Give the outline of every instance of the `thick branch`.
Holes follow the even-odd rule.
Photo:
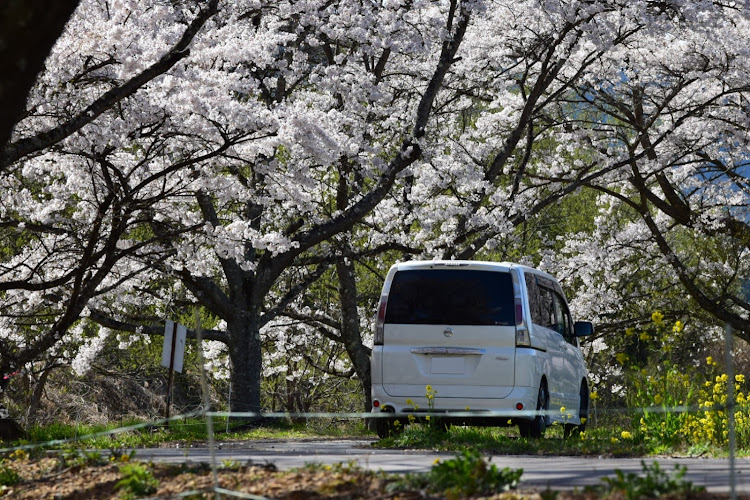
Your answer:
[[[214,15],[217,11],[218,0],[210,0],[208,4],[189,25],[178,42],[156,62],[123,84],[108,91],[75,116],[52,129],[32,137],[21,139],[10,144],[0,153],[0,169],[4,168],[23,157],[49,147],[68,137],[90,123],[121,100],[133,94],[146,84],[158,76],[163,74],[189,54],[188,48],[193,39],[210,17]]]
[[[164,336],[165,327],[162,325],[144,325],[116,320],[100,310],[89,309],[90,313],[88,318],[100,325],[109,329],[151,336]],[[205,340],[219,341],[228,344],[230,339],[226,332],[218,330],[211,330],[201,329],[201,337]],[[193,339],[197,339],[196,332],[194,329],[187,329],[187,338]]]

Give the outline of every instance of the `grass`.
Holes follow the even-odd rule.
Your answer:
[[[477,449],[489,454],[530,454],[543,455],[610,456],[621,457],[644,456],[650,453],[642,443],[622,437],[622,431],[611,428],[601,427],[590,429],[580,436],[564,437],[562,426],[553,426],[547,429],[544,439],[528,439],[519,437],[516,427],[452,427],[447,431],[422,425],[416,424],[407,426],[401,434],[381,440],[373,446],[384,448],[413,448],[452,452],[459,452],[468,448]]]
[[[401,434],[375,442],[373,446],[383,448],[425,449],[458,453],[466,449],[474,449],[491,455],[516,454],[626,457],[669,455],[720,457],[727,455],[727,450],[701,443],[682,448],[637,439],[624,430],[629,427],[611,423],[591,427],[583,435],[563,436],[562,426],[556,425],[548,428],[544,439],[528,439],[519,437],[516,427],[467,427],[453,426],[448,431],[422,424],[408,425]],[[53,447],[58,448],[110,450],[118,455],[121,450],[158,446],[165,443],[193,444],[204,445],[208,439],[205,419],[194,417],[172,421],[168,428],[134,420],[121,422],[117,425],[76,425],[55,424],[29,429],[27,439],[7,444],[8,447],[36,445],[35,450],[44,450],[45,443],[56,442]],[[243,426],[222,417],[214,417],[215,439],[223,441],[270,439],[311,439],[325,437],[373,437],[373,433],[367,430],[362,420],[333,421],[311,420],[307,423],[292,423],[287,420],[276,420],[257,427]],[[739,450],[736,456],[749,456],[748,450]]]
[[[56,423],[44,426],[35,426],[28,429],[26,438],[11,443],[7,443],[8,447],[35,445],[43,447],[47,444],[58,447],[62,444],[66,446],[105,449],[117,449],[151,447],[170,442],[183,443],[201,443],[208,440],[206,419],[197,417],[172,420],[168,427],[137,420],[124,421],[117,424],[103,425],[77,425]],[[226,417],[214,417],[213,424],[216,439],[224,440],[281,439],[296,439],[329,437],[362,436],[368,432],[360,421],[330,423],[320,422],[310,425],[280,420],[265,423],[261,426],[251,426],[235,421],[227,422]]]

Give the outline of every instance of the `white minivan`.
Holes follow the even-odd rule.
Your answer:
[[[552,422],[564,423],[566,433],[583,428],[588,414],[589,390],[586,365],[580,349],[579,337],[594,333],[591,322],[573,322],[559,283],[547,273],[519,264],[471,261],[411,261],[392,265],[385,280],[377,313],[374,344],[371,359],[373,412],[391,412],[393,416],[377,415],[376,424],[379,437],[386,437],[407,423],[409,415],[419,418],[428,415],[446,424],[457,423],[468,425],[517,425],[523,437],[541,437]]]

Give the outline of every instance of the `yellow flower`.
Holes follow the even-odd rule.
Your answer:
[[[431,419],[430,415],[427,415],[425,418],[425,420],[429,422]]]
[[[632,327],[628,327],[625,332],[627,337],[634,335],[635,333],[635,329]]]
[[[673,326],[672,330],[674,333],[678,333],[682,332],[684,328],[684,324],[681,321],[677,320]]]
[[[433,391],[433,389],[431,385],[427,385],[426,388],[426,392],[428,392],[428,393]]]
[[[663,315],[660,311],[655,311],[651,316],[652,321],[657,325],[661,325],[663,321],[664,316]]]
[[[406,400],[406,404],[410,405],[414,405],[414,401],[410,398]]]
[[[592,391],[590,394],[590,399],[594,401],[599,399],[598,392],[596,391]]]
[[[619,441],[619,439],[615,437],[612,437],[611,439],[611,443],[614,444],[618,443]]]
[[[735,381],[739,383],[743,383],[745,382],[745,378],[744,374],[737,374],[739,375],[735,375]]]
[[[629,359],[628,355],[624,353],[617,353],[616,355],[616,359],[619,364],[624,365]]]
[[[632,434],[628,431],[622,431],[621,434],[621,438],[624,439],[632,439]]]
[[[707,364],[709,365],[713,365],[714,363],[712,356],[708,356],[706,359]]]
[[[657,404],[657,405],[662,403],[663,402],[663,398],[661,394],[656,394],[654,397],[654,403]]]
[[[639,337],[641,341],[647,341],[651,339],[651,336],[646,332],[642,332]]]
[[[433,465],[438,465],[436,464],[440,463],[440,458],[437,458],[433,461]]]

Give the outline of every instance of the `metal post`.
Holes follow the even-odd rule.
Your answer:
[[[167,392],[166,413],[166,420],[165,425],[169,428],[170,411],[172,400],[172,393],[174,374],[174,364],[177,336],[178,323],[174,321],[173,326],[170,357],[169,371]]]
[[[202,326],[200,322],[200,309],[196,307],[195,312],[195,331],[200,368],[203,405],[203,414],[206,420],[211,466],[213,474],[215,498],[217,500],[221,497],[218,491],[219,485],[215,451],[215,445],[212,416],[210,413],[210,403],[208,391],[208,386],[202,347]]]
[[[726,407],[728,419],[729,460],[730,488],[730,499],[737,500],[736,489],[735,462],[735,414],[734,385],[733,352],[733,330],[731,325],[727,322],[725,325],[725,350],[727,383],[727,402]]]
[[[231,375],[231,371],[230,373],[230,377],[228,395],[228,412],[231,412],[231,394],[232,388]],[[229,424],[230,416],[227,416],[226,421],[226,434],[230,433],[229,432]]]

